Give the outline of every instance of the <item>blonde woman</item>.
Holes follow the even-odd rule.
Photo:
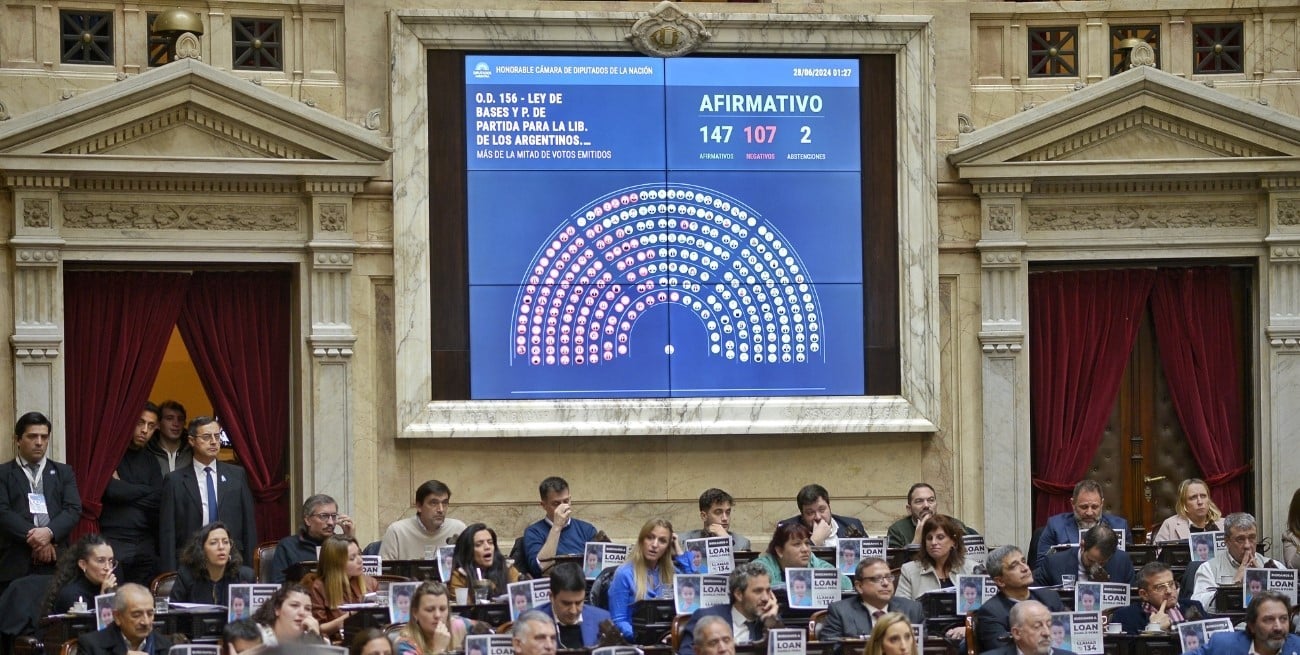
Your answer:
[[[411,600],[411,620],[401,631],[395,645],[397,655],[443,655],[450,652],[463,650],[464,639],[469,629],[469,620],[451,614],[447,587],[439,581],[429,581],[417,588]]]
[[[1179,541],[1186,541],[1192,532],[1223,530],[1223,515],[1210,497],[1208,486],[1204,481],[1196,478],[1190,478],[1182,482],[1179,487],[1179,498],[1175,506],[1176,513],[1165,520],[1156,534],[1154,542]]]
[[[864,650],[864,655],[918,655],[915,638],[910,621],[903,613],[892,612],[884,615],[875,621],[869,640]]]
[[[679,561],[673,561],[677,551],[672,524],[664,519],[652,519],[644,524],[639,533],[636,547],[630,550],[628,560],[617,569],[611,582],[608,595],[610,613],[613,621],[627,639],[633,639],[633,629],[631,621],[631,606],[641,600],[664,597],[673,587],[673,577],[677,567],[684,573],[696,573],[688,557],[681,557]]]

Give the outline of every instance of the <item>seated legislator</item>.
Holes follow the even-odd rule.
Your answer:
[[[859,638],[872,634],[876,620],[891,613],[899,613],[907,617],[908,622],[919,623],[925,621],[920,603],[895,594],[892,574],[888,563],[880,558],[870,557],[859,561],[854,578],[854,588],[859,596],[855,598],[846,598],[832,603],[827,610],[827,617],[819,636],[821,641],[833,641],[846,638]]]
[[[117,580],[114,572],[116,565],[112,548],[101,535],[92,533],[83,537],[61,555],[42,606],[44,615],[65,613],[80,599],[93,609],[95,596],[112,592],[117,585]]]
[[[1179,487],[1179,496],[1175,506],[1176,513],[1165,520],[1153,539],[1155,543],[1171,541],[1186,541],[1191,533],[1210,531],[1218,531],[1223,529],[1223,516],[1220,510],[1210,497],[1208,487],[1204,481],[1193,477],[1182,482]]]
[[[944,515],[936,514],[927,517],[922,523],[921,533],[922,545],[914,560],[904,564],[901,568],[897,594],[903,597],[915,600],[926,592],[954,586],[956,575],[968,575],[974,573],[976,562],[966,559],[965,548],[961,538],[964,533],[960,523]]]
[[[586,602],[586,581],[581,569],[576,563],[566,562],[552,567],[549,573],[551,601],[534,609],[553,618],[558,630],[557,640],[559,649],[590,649],[599,645],[602,626],[612,620],[609,612]]]
[[[78,637],[77,652],[82,655],[162,655],[169,651],[172,644],[164,635],[154,634],[154,619],[155,615],[154,598],[147,588],[137,584],[129,583],[124,585],[115,592],[113,600],[113,623],[102,630],[82,634]]]
[[[395,645],[397,655],[441,655],[450,652],[463,650],[464,639],[470,629],[470,622],[466,619],[451,614],[447,587],[439,581],[430,581],[422,584],[417,588],[411,600],[411,619],[401,631]]]
[[[318,552],[327,538],[334,534],[336,526],[341,529],[343,536],[352,537],[354,533],[353,521],[347,516],[339,513],[337,502],[331,496],[323,494],[309,496],[304,502],[302,508],[303,525],[299,529],[298,533],[279,540],[272,557],[269,583],[283,583],[286,579],[286,572],[292,565],[307,561],[315,561],[319,559]]]
[[[454,545],[466,526],[461,520],[447,517],[452,490],[444,483],[437,480],[428,480],[420,485],[415,493],[417,515],[396,521],[389,525],[381,541],[380,554],[384,561],[434,559],[437,547]]]
[[[1201,655],[1289,655],[1300,652],[1300,637],[1291,633],[1290,615],[1291,606],[1287,595],[1272,590],[1257,594],[1246,608],[1245,629],[1219,632],[1212,635],[1201,650]]]
[[[205,526],[196,533],[180,555],[180,567],[169,597],[175,602],[229,605],[228,589],[231,584],[243,584],[255,582],[255,577],[251,568],[243,565],[242,556],[230,537],[223,523],[217,522]]]
[[[664,519],[652,519],[644,524],[639,533],[636,546],[630,550],[627,561],[618,567],[612,578],[608,593],[610,612],[614,624],[628,641],[633,640],[632,606],[641,600],[671,597],[675,572],[695,573],[687,556],[679,555],[674,559],[676,549],[671,522]]]
[[[1134,576],[1132,561],[1126,552],[1118,550],[1118,535],[1106,524],[1098,524],[1084,533],[1081,544],[1049,555],[1040,561],[1034,573],[1035,583],[1046,586],[1058,586],[1062,584],[1064,575],[1076,575],[1076,582],[1121,582],[1131,584]]]
[[[1164,632],[1172,631],[1177,625],[1186,621],[1196,621],[1206,618],[1206,612],[1201,603],[1192,599],[1179,600],[1179,585],[1168,564],[1154,560],[1143,566],[1138,575],[1140,604],[1132,604],[1116,609],[1110,619],[1120,623],[1127,634],[1140,634],[1149,624],[1156,623]]]
[[[1124,518],[1111,514],[1104,513],[1104,499],[1100,484],[1087,478],[1077,484],[1072,495],[1072,511],[1055,515],[1049,518],[1040,538],[1038,548],[1033,560],[1038,563],[1048,554],[1053,546],[1064,544],[1079,544],[1080,533],[1100,523],[1104,523],[1116,531],[1124,530],[1127,537],[1128,523]]]
[[[1226,548],[1204,563],[1197,569],[1191,598],[1210,608],[1219,586],[1241,586],[1247,568],[1284,568],[1281,563],[1257,552],[1258,529],[1255,518],[1250,513],[1238,512],[1224,518]],[[1221,611],[1228,608],[1214,608]]]
[[[747,551],[751,549],[751,543],[749,539],[730,530],[732,512],[734,504],[732,496],[722,489],[710,488],[701,494],[698,501],[701,520],[703,524],[703,529],[694,529],[680,535],[682,541],[711,537],[731,536],[733,551]]]
[[[835,565],[813,555],[809,529],[802,523],[795,520],[779,523],[764,553],[753,561],[764,567],[769,573],[774,585],[784,585],[786,568],[802,568],[835,569]],[[853,586],[847,576],[841,575],[841,589],[847,591]]]
[[[696,655],[695,629],[705,617],[714,616],[725,620],[731,631],[735,643],[746,644],[763,640],[768,630],[782,627],[777,599],[771,588],[771,580],[767,569],[755,563],[751,562],[735,567],[729,577],[730,604],[703,608],[693,612],[683,631],[677,655]]]
[[[519,570],[515,567],[507,565],[506,560],[499,548],[496,533],[482,523],[475,523],[464,529],[457,540],[453,557],[453,570],[447,587],[454,598],[457,589],[465,588],[469,590],[467,596],[471,604],[475,603],[474,581],[487,580],[491,587],[490,597],[497,597],[507,593],[507,585],[519,581]]]
[[[692,633],[695,655],[736,655],[735,642],[731,625],[727,620],[715,615],[708,615],[701,618],[696,625]]]
[[[889,613],[881,616],[870,634],[864,655],[919,655],[917,644],[909,617],[898,613]]]
[[[320,645],[325,643],[325,639],[320,635],[319,625],[312,613],[313,607],[308,590],[297,583],[285,583],[270,596],[255,612],[253,618],[263,630],[264,640],[267,646],[312,645]]]
[[[569,484],[562,478],[553,476],[545,479],[539,485],[540,504],[546,513],[546,517],[528,526],[523,536],[527,568],[534,577],[540,576],[553,565],[556,554],[575,554],[584,552],[586,542],[593,540],[597,533],[596,527],[573,516]]]
[[[513,651],[514,655],[554,655],[557,647],[557,631],[555,626],[550,620],[548,616],[534,610],[529,610],[520,615],[515,621],[511,631]]]
[[[887,547],[892,548],[901,548],[910,545],[917,546],[921,545],[920,534],[923,523],[931,516],[937,514],[937,496],[932,486],[924,482],[919,482],[912,485],[908,493],[907,506],[908,515],[892,523],[887,532]],[[954,517],[947,517],[956,522],[964,534],[979,534]],[[962,540],[956,542],[961,544]]]
[[[786,519],[780,523],[800,522],[807,528],[814,547],[836,547],[839,538],[864,538],[868,536],[862,523],[858,519],[832,513],[829,495],[826,489],[818,484],[809,484],[800,489],[795,500],[801,514]]]
[[[976,635],[979,651],[993,650],[1002,647],[1001,638],[1010,633],[1009,614],[1014,605],[1031,599],[1040,602],[1052,612],[1066,611],[1056,591],[1048,589],[1029,589],[1033,582],[1033,575],[1021,550],[1013,545],[1004,545],[990,552],[986,559],[986,572],[999,589],[998,594],[984,602],[976,612]]]
[[[364,573],[361,550],[356,540],[347,536],[335,535],[327,538],[321,548],[318,570],[303,577],[302,584],[308,591],[312,601],[312,614],[318,623],[321,635],[335,641],[342,637],[343,624],[351,613],[339,609],[342,605],[362,602],[366,594],[377,592],[379,582]]]
[[[1033,600],[1027,600],[1016,604],[1010,611],[1009,616],[1012,643],[985,651],[985,655],[1072,655],[1072,651],[1053,647],[1051,630],[1052,620],[1051,611],[1041,603]]]

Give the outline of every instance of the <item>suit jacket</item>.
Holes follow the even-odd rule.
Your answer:
[[[28,503],[28,495],[31,491],[31,481],[14,459],[0,464],[0,581],[8,581],[27,575],[32,568],[32,553],[26,542],[27,532],[35,527]],[[79,521],[82,508],[74,473],[69,465],[48,460],[43,470],[43,491],[49,515],[48,527],[53,532],[55,544],[61,548],[66,546],[69,535]]]
[[[1018,655],[1018,650],[1015,644],[1011,643],[989,651],[985,651],[980,655]],[[1073,651],[1052,647],[1049,655],[1076,655]]]
[[[79,654],[92,655],[125,655],[128,650],[120,628],[115,624],[102,630],[85,633],[78,637],[77,649]],[[163,655],[168,652],[172,645],[166,637],[154,631],[147,640],[145,645],[146,651],[153,655]]]
[[[858,597],[851,597],[832,603],[827,610],[827,619],[818,638],[823,641],[832,641],[844,638],[854,638],[864,635],[870,635],[873,627],[873,621],[866,607]],[[887,608],[889,612],[899,612],[905,614],[911,623],[923,623],[925,619],[920,603],[895,595],[891,600]]]
[[[1203,655],[1246,655],[1251,649],[1251,640],[1244,631],[1232,630],[1213,634],[1200,650]],[[1293,633],[1288,633],[1278,655],[1300,655],[1300,637]]]
[[[159,550],[162,571],[177,571],[178,552],[206,522],[197,480],[193,465],[169,473],[165,478],[161,502]],[[253,499],[242,467],[217,461],[215,475],[218,499],[218,519],[225,523],[232,539],[238,546],[245,562],[252,562],[257,542]]]
[[[693,634],[696,626],[701,619],[707,616],[716,616],[722,618],[730,627],[732,620],[732,606],[728,604],[704,608],[695,611],[683,629],[679,644],[678,655],[694,655]]]
[[[1001,641],[1002,636],[1009,634],[1009,613],[1014,604],[1004,593],[1001,592],[983,603],[980,609],[976,610],[976,633],[979,652],[988,651],[1000,648],[1004,645]],[[1041,602],[1054,612],[1066,611],[1058,595],[1053,589],[1030,589],[1030,598]]]
[[[612,618],[609,612],[588,602],[583,605],[580,623],[584,648],[593,648],[598,644],[600,636],[600,627],[603,622]],[[533,609],[553,617],[551,603],[546,603]]]
[[[1077,575],[1079,563],[1079,547],[1076,546],[1060,552],[1054,553],[1040,561],[1034,572],[1035,583],[1040,585],[1055,586],[1062,584],[1062,575]],[[1117,550],[1106,564],[1105,569],[1110,577],[1109,582],[1132,584],[1134,577],[1134,569],[1131,559],[1125,551]]]
[[[1119,621],[1127,634],[1139,634],[1149,622],[1149,615],[1143,610],[1144,604],[1139,600],[1132,604],[1116,609],[1112,615],[1112,621]],[[1178,604],[1179,610],[1188,621],[1210,618],[1201,603],[1190,599],[1179,599]],[[1189,612],[1199,612],[1200,618],[1189,617]]]
[[[1080,540],[1078,526],[1072,511],[1055,515],[1050,517],[1041,535],[1035,559],[1040,562],[1049,552],[1052,546],[1060,544],[1078,544]],[[1112,514],[1103,513],[1100,520],[1116,531],[1124,530],[1127,542],[1131,542],[1131,536],[1126,519]]]
[[[867,533],[861,521],[855,518],[833,514],[832,512],[832,517],[837,525],[836,538],[848,538],[851,534],[855,534],[860,537],[868,537]],[[801,521],[803,516],[797,515],[779,522],[782,524]],[[855,529],[856,533],[851,532]]]

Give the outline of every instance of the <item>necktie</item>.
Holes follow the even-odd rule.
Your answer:
[[[757,620],[746,621],[749,632],[749,638],[751,642],[756,642],[761,640],[763,636],[761,622]]]
[[[875,622],[879,620],[886,612],[882,610],[876,610],[872,612],[872,619],[873,627]]]
[[[217,521],[217,496],[212,467],[204,467],[206,478],[206,489],[208,501],[208,516],[207,523],[212,523]]]
[[[35,493],[43,493],[43,481],[40,477],[40,467],[39,463],[29,464],[27,466],[32,472],[32,491]],[[46,513],[33,513],[33,520],[35,527],[45,527],[49,522],[49,515]]]

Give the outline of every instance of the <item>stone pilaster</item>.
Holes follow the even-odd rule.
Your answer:
[[[1279,483],[1294,478],[1294,473],[1300,465],[1300,451],[1294,447],[1300,440],[1300,421],[1296,420],[1294,406],[1285,400],[1300,397],[1300,175],[1264,179],[1261,186],[1269,193],[1269,235],[1266,239],[1267,255],[1262,263],[1261,282],[1267,286],[1261,296],[1267,298],[1265,337],[1267,345],[1263,361],[1264,374],[1260,391],[1262,424],[1260,428],[1260,444],[1256,459],[1268,472],[1260,471],[1264,480],[1273,480],[1274,484],[1264,484],[1258,504],[1261,508],[1260,525],[1270,527],[1274,543],[1278,543],[1280,526],[1285,525],[1290,499],[1289,486]]]

